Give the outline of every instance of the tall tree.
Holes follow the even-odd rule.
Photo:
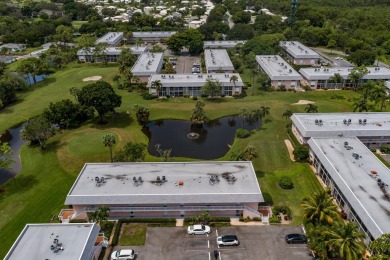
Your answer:
[[[0,143],[0,169],[10,169],[11,165],[15,162],[12,159],[13,152],[8,143]]]
[[[109,213],[110,209],[109,208],[105,206],[100,206],[96,211],[92,213],[90,217],[90,221],[91,221],[95,222],[99,224],[99,226],[103,226],[102,225],[106,220],[107,222],[108,216],[109,218]]]
[[[146,151],[146,145],[142,143],[138,143],[128,142],[122,149],[115,153],[113,160],[116,162],[139,162],[144,160],[146,154],[145,149]]]
[[[194,109],[192,109],[191,119],[190,117],[190,119],[193,124],[198,125],[202,125],[208,122],[208,119],[205,112],[204,111],[203,106],[204,108],[205,104],[203,101],[198,100],[195,105]]]
[[[146,107],[139,105],[135,105],[134,108],[134,110],[136,114],[137,121],[140,125],[144,125],[149,119],[150,111]]]
[[[356,91],[360,84],[361,80],[364,76],[368,74],[369,71],[368,70],[365,66],[359,66],[361,67],[356,67],[351,70],[349,75],[348,76],[349,81],[352,83],[353,83],[353,87],[355,91]]]
[[[293,115],[293,111],[291,110],[286,110],[283,114],[282,116],[287,120],[288,119]]]
[[[249,117],[250,116],[250,112],[248,108],[244,107],[242,107],[241,109],[240,107],[239,116],[242,117],[242,128],[244,128],[245,124],[245,122]]]
[[[362,259],[365,251],[365,247],[362,241],[365,235],[357,230],[356,225],[352,222],[347,222],[349,223],[336,225],[333,228],[328,230],[325,234],[328,238],[326,244],[330,250],[336,249],[340,256],[347,260],[355,260]]]
[[[112,163],[113,161],[113,156],[112,149],[114,145],[116,142],[116,140],[115,135],[112,134],[108,134],[108,133],[103,136],[103,143],[106,148],[108,146],[110,150],[110,159]]]
[[[206,81],[206,82],[202,89],[202,93],[207,95],[214,99],[216,95],[220,94],[222,89],[222,85],[220,81],[216,79],[210,78],[209,77]]]
[[[337,206],[333,203],[333,199],[324,191],[322,191],[304,199],[303,200],[300,205],[303,211],[303,215],[305,220],[311,222],[315,226],[320,223],[325,224],[330,224],[340,219],[340,215],[337,211]]]
[[[97,81],[97,82],[84,86],[81,90],[78,96],[78,101],[79,99],[80,104],[92,107],[98,112],[100,119],[100,123],[104,122],[104,115],[109,112],[115,112],[115,108],[120,106],[122,101],[122,97],[116,94],[111,85],[104,81]]]
[[[270,114],[270,107],[265,106],[261,106],[260,110],[261,108],[262,117],[264,118],[265,116]]]
[[[159,91],[161,90],[162,86],[162,84],[160,80],[156,80],[152,82],[151,83],[151,87],[153,90],[154,88],[158,97],[159,95]]]
[[[39,142],[41,149],[44,149],[44,146],[47,140],[54,134],[57,129],[48,122],[44,117],[40,116],[41,117],[34,118],[29,120],[21,131],[20,134],[22,139],[25,140],[32,142],[30,143]]]
[[[126,69],[130,69],[134,64],[136,60],[136,58],[132,52],[130,48],[122,48],[120,55],[118,56],[117,61],[119,64],[119,71],[122,75],[123,74]]]

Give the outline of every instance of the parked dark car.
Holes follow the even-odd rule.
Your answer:
[[[287,243],[290,244],[306,244],[307,242],[307,237],[305,235],[299,234],[287,234],[285,238]]]

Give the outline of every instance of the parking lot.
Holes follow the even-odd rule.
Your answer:
[[[192,74],[192,67],[193,63],[200,63],[200,59],[199,57],[187,56],[179,56],[181,57],[177,57],[176,66],[176,72],[179,74]]]
[[[172,259],[199,260],[214,260],[214,250],[218,250],[220,253],[219,259],[227,260],[248,259],[273,259],[277,260],[284,259],[311,259],[308,254],[308,249],[306,245],[296,244],[291,245],[286,243],[284,238],[286,234],[293,233],[302,233],[301,227],[285,226],[236,226],[230,227],[212,228],[212,233],[209,235],[188,235],[185,227],[169,228],[148,228],[145,246],[127,247],[135,250],[137,254],[137,260],[152,259],[159,259],[168,260]],[[235,234],[241,242],[239,246],[226,247],[218,248],[215,237],[228,234]],[[115,247],[115,251],[122,247]]]

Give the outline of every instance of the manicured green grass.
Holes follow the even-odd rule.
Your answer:
[[[106,131],[98,130],[92,130],[87,132],[81,133],[71,138],[68,143],[68,149],[70,153],[76,156],[83,157],[91,156],[96,155],[100,155],[107,152],[108,148],[101,145],[96,145],[102,143],[103,137],[106,134],[111,133]]]
[[[70,87],[81,87],[89,83],[87,82],[82,82],[83,78],[99,75],[103,77],[103,80],[110,81],[117,72],[117,66],[109,64],[108,66],[91,64],[81,64],[73,63],[68,65],[64,68],[52,75],[47,77],[45,80],[30,87],[30,91],[23,93],[18,96],[18,101],[12,105],[8,106],[0,111],[0,132],[2,132],[8,128],[26,120],[30,118],[38,115],[42,112],[44,108],[48,107],[49,103],[59,101],[63,99],[74,99],[69,92]]]
[[[72,25],[77,31],[81,26],[83,24],[88,23],[88,21],[72,21]]]
[[[18,176],[0,187],[6,191],[0,194],[0,238],[3,242],[0,248],[0,257],[4,256],[26,223],[47,223],[63,206],[66,196],[82,166],[86,162],[109,162],[109,149],[104,146],[101,139],[103,133],[108,132],[114,133],[117,138],[116,150],[129,141],[147,143],[148,139],[142,132],[140,127],[134,119],[133,107],[137,104],[150,108],[150,120],[172,118],[188,120],[196,101],[188,98],[173,98],[165,100],[143,100],[139,93],[116,90],[123,98],[121,107],[115,110],[120,113],[106,115],[107,125],[97,125],[98,117],[77,129],[66,130],[49,140],[45,151],[26,145],[22,148],[21,155],[24,168]],[[267,105],[271,108],[262,128],[246,139],[235,140],[230,151],[218,160],[229,160],[233,152],[242,151],[248,144],[256,146],[259,156],[253,162],[261,188],[271,194],[276,205],[281,204],[288,205],[292,210],[295,223],[300,223],[302,218],[298,205],[304,196],[311,194],[321,188],[315,176],[305,164],[291,162],[283,140],[288,138],[285,126],[288,121],[281,116],[287,108],[297,112],[303,112],[305,106],[292,104],[302,99],[315,101],[320,112],[336,112],[351,111],[352,104],[349,100],[358,94],[348,91],[315,91],[302,93],[284,92],[259,93],[254,96],[249,95],[243,99],[224,98],[212,101],[206,100],[205,112],[212,119],[228,115],[238,114],[240,108],[245,107],[252,109]],[[97,64],[79,64],[73,63],[34,86],[28,92],[21,94],[19,102],[0,111],[0,131],[38,115],[51,103],[67,98],[74,99],[69,93],[70,87],[81,87],[89,83],[81,80],[86,77],[100,75],[109,82],[117,72],[117,66],[111,64],[107,67]],[[281,190],[277,184],[279,177],[289,175],[293,180],[296,187],[292,190]],[[145,161],[155,161],[160,159],[147,154]],[[192,159],[175,157],[175,161],[187,161]]]
[[[130,223],[123,223],[121,227],[121,231],[120,235],[119,244],[121,246],[140,246],[145,244],[146,234],[146,224]]]

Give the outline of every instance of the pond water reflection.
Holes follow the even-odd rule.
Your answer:
[[[201,127],[192,125],[190,121],[176,120],[162,120],[154,121],[144,126],[143,131],[149,138],[148,152],[153,155],[157,156],[155,145],[160,144],[162,149],[172,149],[171,155],[177,157],[184,157],[200,159],[214,159],[222,157],[227,153],[230,148],[229,146],[233,143],[235,137],[236,129],[240,128],[244,128],[248,130],[252,130],[260,126],[259,122],[247,122],[247,119],[243,125],[243,118],[236,116],[230,116],[213,120]]]

